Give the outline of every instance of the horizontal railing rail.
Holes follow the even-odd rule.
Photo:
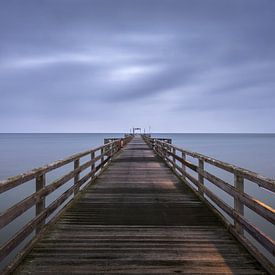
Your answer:
[[[171,144],[172,143],[172,139],[170,138],[151,138],[151,135],[147,134],[141,135],[144,137],[142,138],[147,138],[148,140],[148,137],[151,141],[152,142],[154,143],[156,140],[159,141],[160,141]]]
[[[248,170],[215,159],[198,153],[189,151],[178,147],[159,139],[153,138],[143,135],[145,141],[188,186],[204,201],[220,216],[230,231],[251,253],[270,273],[275,274],[274,265],[257,247],[254,242],[251,242],[244,233],[246,232],[263,247],[268,251],[274,261],[275,251],[275,241],[250,221],[244,214],[244,208],[245,206],[274,226],[275,222],[275,210],[270,206],[246,193],[244,186],[244,179],[248,180],[269,191],[274,197],[275,187],[275,180],[263,176]],[[233,174],[234,178],[234,185],[231,184],[209,172],[205,168],[205,164],[209,164],[225,171]],[[219,196],[214,193],[210,188],[206,186],[204,180],[208,181],[229,195],[234,198],[234,207],[229,205]],[[221,210],[223,210],[227,215],[233,219],[233,224],[230,223]],[[197,165],[187,160],[187,156],[197,160]],[[187,168],[197,173],[197,177],[187,172]],[[214,208],[212,201],[217,207]]]
[[[33,231],[37,237],[46,224],[46,219],[53,213],[59,210],[59,213],[79,192],[82,186],[92,181],[102,172],[104,167],[109,163],[114,155],[126,144],[132,139],[132,135],[121,139],[116,139],[99,147],[76,154],[69,157],[35,169],[17,176],[0,181],[0,195],[15,188],[25,183],[33,184],[32,180],[35,180],[35,192],[4,210],[0,215],[0,230],[7,226],[31,208],[35,206],[35,216],[23,226],[1,246],[0,253],[0,262],[4,259],[22,243]],[[55,180],[50,183],[46,184],[47,174],[52,171],[63,167],[68,164],[72,164],[73,166],[71,171]],[[45,203],[47,196],[51,194],[59,188],[63,186],[71,180],[73,181],[71,186],[46,207]],[[80,165],[82,158],[89,156],[89,160]],[[80,178],[80,174],[89,168],[90,170],[85,175]],[[64,205],[63,205],[70,196],[74,197]],[[57,217],[58,213],[52,219]],[[47,225],[51,223],[48,221]],[[63,206],[60,210],[61,205]]]

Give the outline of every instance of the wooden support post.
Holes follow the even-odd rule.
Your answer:
[[[204,169],[204,161],[201,159],[199,159],[198,162],[198,166],[201,171],[205,170]],[[199,184],[200,182],[203,186],[204,182],[204,177],[200,174],[198,174],[198,178]],[[199,192],[203,197],[203,192],[202,188],[199,187],[198,190],[199,188]]]
[[[176,166],[176,159],[174,155],[173,157],[173,170],[175,170]],[[174,147],[172,148],[171,146],[173,154],[175,155],[176,153],[176,149]]]
[[[115,144],[117,143],[112,143],[110,147],[110,153],[109,151],[110,161],[112,157],[115,152]]]
[[[186,160],[186,155],[183,151],[181,154],[182,159],[185,160]],[[181,167],[182,165],[182,169],[185,173],[186,171],[186,167],[184,163],[182,163]],[[185,180],[186,180],[186,178],[183,174],[182,178]]]
[[[94,175],[95,163],[93,162],[91,165],[92,178]],[[91,160],[94,160],[95,156],[95,152],[92,152],[91,155]]]
[[[163,145],[159,142],[156,143],[158,152],[162,158],[163,156]]]
[[[167,160],[169,147],[166,145],[164,145],[164,158],[166,162]]]
[[[165,149],[163,144],[161,142],[160,146],[160,150],[161,156],[164,160],[165,158]]]
[[[116,151],[117,142],[114,142],[115,143],[112,143],[108,149],[109,151],[108,155],[110,158],[108,162],[111,162],[112,158]],[[119,144],[121,142],[119,141],[118,141]]]
[[[160,156],[161,154],[161,147],[158,141],[156,139],[155,143],[155,147],[156,151]]]
[[[165,159],[164,150],[165,152],[164,145],[161,143],[159,143],[159,151],[162,158]]]
[[[77,158],[74,162],[74,170],[78,168],[79,168],[80,162],[79,158],[78,160]],[[79,173],[80,175],[79,171],[76,175],[75,173],[74,180],[74,185],[76,185],[78,183],[79,179]],[[79,189],[78,188],[74,190],[74,195],[76,195],[78,193]]]
[[[104,156],[104,148],[101,148],[101,170],[103,168]]]
[[[157,153],[158,152],[157,147],[157,142],[154,138],[153,142],[152,147],[153,145],[153,150]]]
[[[121,150],[122,146],[122,144],[121,140],[119,140],[116,145],[116,149],[117,147],[116,151],[117,151]]]
[[[40,191],[41,189],[45,187],[45,174],[43,174],[36,177],[36,192]],[[45,197],[42,197],[39,202],[36,203],[36,216],[38,216],[45,208]],[[36,234],[40,234],[39,233],[45,224],[45,220],[44,220],[36,226]]]
[[[243,176],[239,175],[236,171],[234,174],[234,185],[238,192],[243,193],[244,191],[244,180]],[[244,214],[244,205],[239,199],[235,197],[234,200],[234,208],[236,211],[238,213],[243,216]],[[240,224],[234,220],[234,224],[236,229],[239,234],[243,235],[243,228],[241,224]]]

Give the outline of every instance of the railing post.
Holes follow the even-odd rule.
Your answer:
[[[121,144],[120,143],[120,140],[116,141],[115,141],[110,145],[109,150],[108,156],[110,157],[108,162],[110,163],[114,154],[116,153],[117,143]]]
[[[114,147],[115,143],[115,142],[111,144],[109,148],[110,152],[109,151],[110,161],[115,151],[115,145]]]
[[[122,146],[121,140],[118,140],[117,144],[116,145],[117,151],[121,150]]]
[[[157,144],[156,146],[157,142],[154,138],[152,142],[152,147],[155,152],[157,152]]]
[[[157,146],[157,149],[160,156],[161,157],[163,157],[163,144],[162,144],[158,141],[156,142]]]
[[[181,158],[185,161],[186,159],[186,155],[183,151],[181,154]],[[182,161],[182,165],[181,166],[183,167],[181,167],[184,172],[186,172],[186,167],[184,163]],[[183,173],[183,176],[182,176],[185,181],[186,179],[186,178]]]
[[[45,174],[43,174],[36,177],[36,192],[40,191],[41,189],[45,187]],[[42,197],[39,202],[36,203],[36,216],[38,216],[45,208],[45,197]],[[41,230],[45,224],[45,220],[42,221],[37,225],[36,230],[36,234],[38,234]]]
[[[101,148],[101,169],[103,169],[104,155],[104,148]]]
[[[204,171],[204,161],[201,159],[199,159],[198,162],[199,172],[202,172]],[[198,174],[198,180],[200,184],[204,185],[204,179],[203,175],[202,175],[199,173]],[[200,186],[198,189],[200,194],[203,196],[203,190]]]
[[[152,149],[156,151],[156,140],[154,138],[152,141]]]
[[[77,172],[74,177],[74,185],[76,185],[78,183],[79,179],[80,172]],[[74,162],[74,169],[75,171],[78,167],[79,169],[80,162],[79,158],[78,160],[77,158]],[[77,194],[79,189],[77,188],[75,189],[74,190],[74,196]]]
[[[239,193],[243,193],[244,191],[244,178],[237,172],[235,172],[234,175],[234,185],[236,189]],[[244,205],[238,198],[234,197],[234,208],[236,212],[242,216],[244,215]],[[234,219],[234,224],[236,229],[239,234],[243,235],[243,229],[242,225],[235,220]]]
[[[168,153],[169,147],[170,146],[166,145],[164,147],[165,152],[164,150],[164,157],[167,162],[167,159],[169,155]]]
[[[95,167],[95,163],[93,162],[91,165],[91,174],[92,172],[91,179],[93,177],[95,172],[94,171]],[[91,160],[93,161],[95,157],[95,152],[93,152],[95,151],[91,152]]]
[[[164,154],[164,148],[163,150],[164,145],[160,142],[158,142],[158,147],[159,145],[158,149],[159,147],[159,153],[162,158],[164,158],[163,152]]]
[[[173,155],[173,170],[175,171],[176,165],[176,160],[175,156],[174,156],[176,154],[176,150],[173,146],[172,149],[172,151],[174,155]]]
[[[165,147],[163,143],[161,143],[161,156],[165,161]]]

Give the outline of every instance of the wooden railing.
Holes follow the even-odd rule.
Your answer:
[[[80,187],[92,181],[101,173],[104,168],[111,160],[114,154],[118,152],[122,146],[128,143],[133,138],[129,135],[128,137],[110,142],[104,145],[69,157],[65,159],[54,162],[50,164],[2,181],[0,181],[0,194],[8,191],[27,182],[32,185],[30,181],[35,180],[36,192],[25,198],[19,202],[13,205],[0,214],[0,230],[8,225],[32,207],[35,206],[35,217],[29,221],[21,228],[8,240],[1,246],[0,255],[0,262],[8,256],[21,243],[34,232],[37,237],[46,224],[46,219],[61,206],[65,207],[64,203],[68,204],[80,191]],[[72,170],[51,183],[46,183],[47,179],[47,173],[69,164],[73,164]],[[73,181],[72,185],[56,199],[46,207],[45,203],[47,196],[71,180]],[[89,157],[89,160],[81,165],[81,159]],[[89,169],[85,175],[80,178],[80,174]],[[56,214],[52,219],[52,222],[57,216]],[[31,244],[30,241],[26,248]],[[67,200],[72,197],[70,201]]]
[[[275,274],[274,265],[273,266],[275,251],[275,243],[272,237],[268,236],[244,216],[244,206],[249,208],[271,224],[274,229],[275,217],[275,210],[271,207],[253,197],[245,192],[244,185],[244,180],[248,180],[267,190],[272,194],[274,199],[275,185],[275,180],[268,178],[247,170],[206,156],[198,153],[182,149],[163,141],[143,135],[145,141],[167,164],[174,172],[179,177],[205,202],[209,205],[214,212],[218,214],[229,230],[250,252],[271,274]],[[234,175],[234,185],[233,185],[205,170],[205,164],[219,168]],[[235,199],[234,200],[234,207],[223,201],[223,199],[212,191],[204,184],[204,180],[207,180]],[[248,234],[270,253],[272,260],[268,259],[257,246],[254,241],[251,242],[247,237]],[[188,168],[197,173],[197,178],[187,172]],[[233,220],[233,224],[230,223],[223,213],[225,212]],[[188,156],[197,161],[197,165],[187,159]]]

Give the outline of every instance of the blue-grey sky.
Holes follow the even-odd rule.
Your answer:
[[[0,0],[0,132],[126,132],[131,126],[151,128],[154,132],[275,132],[275,1],[271,0],[165,0],[136,0],[131,1],[109,0],[24,0]]]

